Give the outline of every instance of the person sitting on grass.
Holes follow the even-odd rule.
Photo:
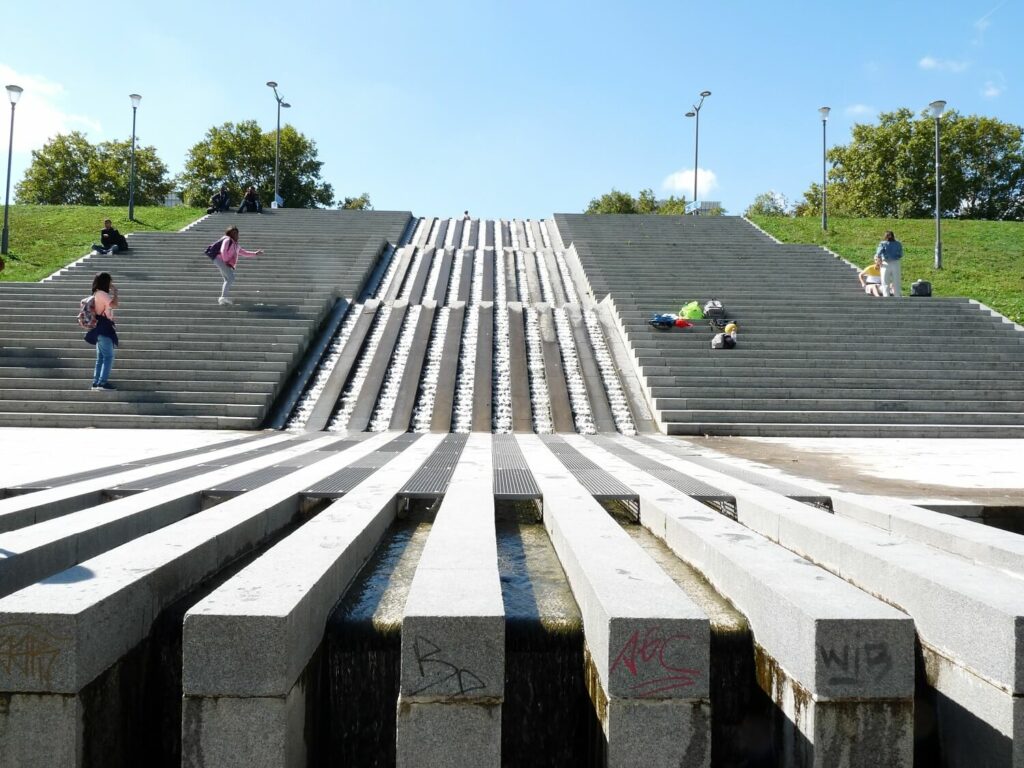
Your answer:
[[[114,228],[110,219],[107,219],[103,221],[104,226],[101,232],[101,244],[93,244],[91,248],[94,254],[110,254],[129,249],[128,243],[124,235]]]
[[[874,255],[873,263],[862,269],[858,274],[858,278],[862,287],[866,294],[880,298],[884,296],[881,280],[882,259],[880,255]]]

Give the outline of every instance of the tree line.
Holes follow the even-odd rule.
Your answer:
[[[211,127],[203,138],[189,149],[183,173],[173,178],[153,146],[135,145],[135,205],[161,205],[170,192],[179,190],[184,204],[204,208],[213,192],[226,184],[232,201],[239,201],[249,185],[256,187],[261,199],[269,203],[274,195],[275,157],[278,137],[275,131],[264,132],[254,119]],[[56,136],[40,149],[32,151],[32,161],[22,180],[14,188],[17,203],[64,205],[127,205],[129,200],[131,141],[90,142],[84,134],[77,131]],[[368,193],[335,201],[333,186],[322,179],[316,143],[287,124],[280,131],[279,193],[288,207],[338,207],[371,209]]]
[[[926,111],[917,116],[909,109],[903,108],[880,114],[878,124],[854,124],[850,144],[831,147],[826,153],[828,167],[827,212],[835,216],[892,218],[926,218],[935,214],[935,121]],[[943,218],[1024,221],[1024,128],[989,117],[961,115],[954,110],[941,116],[939,136],[941,188],[939,206]],[[747,212],[765,215],[820,216],[823,190],[820,183],[812,183],[797,204],[792,204],[776,191],[759,194]]]

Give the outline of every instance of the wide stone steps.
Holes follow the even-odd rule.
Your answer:
[[[818,247],[775,244],[741,220],[722,217],[660,222],[651,216],[632,223],[625,217],[555,215],[562,240],[571,245],[596,299],[608,294],[638,378],[647,388],[658,421],[669,434],[771,435],[776,428],[780,436],[1017,435],[1024,404],[1024,334],[1001,317],[965,299],[944,297],[877,300],[864,294],[855,280],[856,268]],[[646,322],[654,312],[677,312],[683,303],[718,298],[740,327],[736,350],[710,350],[709,339],[714,332],[704,320],[691,329],[654,330]],[[881,414],[887,425],[857,424]],[[904,290],[916,276],[906,274]]]
[[[0,336],[4,343],[0,366],[0,411],[0,425],[185,427],[202,428],[258,428],[339,296],[353,296],[367,279],[386,243],[400,238],[412,219],[407,213],[281,210],[254,217],[209,216],[182,232],[129,234],[130,252],[88,256],[39,284],[0,284]],[[75,319],[79,299],[88,294],[94,273],[110,270],[122,300],[116,316],[121,343],[111,376],[117,392],[87,392],[96,350],[84,343]],[[232,306],[218,306],[221,277],[202,250],[231,224],[240,226],[242,246],[266,251],[261,257],[240,259]]]

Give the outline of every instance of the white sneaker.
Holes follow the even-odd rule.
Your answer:
[[[233,302],[230,298],[222,297],[217,301],[221,305],[229,305],[233,304]]]

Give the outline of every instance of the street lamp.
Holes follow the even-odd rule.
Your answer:
[[[128,216],[129,221],[135,221],[134,216],[135,163],[136,125],[136,113],[142,97],[138,94],[130,94],[130,98],[133,112],[132,125],[132,134],[131,155],[129,207]]]
[[[823,231],[827,232],[827,184],[826,161],[826,124],[830,111],[830,107],[825,106],[818,109],[821,116],[822,122],[823,139],[822,162],[822,227]]]
[[[23,91],[22,87],[15,85],[7,85],[6,88],[11,105],[11,113],[9,146],[6,181],[6,185],[2,239],[0,243],[0,254],[8,255],[9,231],[9,199],[13,142],[15,107]]]
[[[277,123],[276,138],[275,171],[274,200],[272,207],[277,208],[281,201],[279,194],[279,170],[280,148],[280,117],[282,108],[290,108],[290,104],[283,101],[283,97],[280,96],[277,91],[277,83],[273,81],[267,81],[267,86],[272,88],[274,92],[274,96],[277,103]]]
[[[941,189],[940,166],[940,120],[946,105],[946,100],[936,100],[929,104],[935,124],[935,250],[934,265],[937,270],[942,268],[941,220],[940,197]]]
[[[695,141],[694,184],[693,202],[695,205],[697,201],[698,179],[699,136],[699,113],[702,105],[705,98],[711,95],[710,90],[705,90],[700,93],[701,100],[698,104],[693,106],[692,111],[686,113],[686,117],[695,117]]]

